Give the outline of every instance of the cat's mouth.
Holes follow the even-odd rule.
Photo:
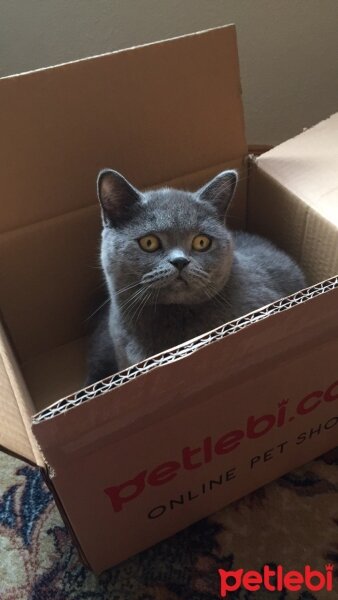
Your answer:
[[[180,272],[176,277],[174,276],[163,281],[161,283],[160,287],[165,290],[166,289],[174,289],[178,288],[181,289],[185,288],[189,288],[189,280],[183,276]]]
[[[204,301],[209,294],[206,294],[203,283],[200,279],[194,278],[184,273],[178,273],[160,281],[157,280],[156,284],[152,286],[154,289],[158,289],[158,294],[154,296],[150,299],[150,303],[154,303],[154,298],[156,298],[156,303],[161,304],[196,304]]]
[[[176,279],[175,279],[174,283],[179,284],[177,285],[182,285],[182,284],[186,286],[188,286],[188,282],[183,278],[181,274],[180,273]]]

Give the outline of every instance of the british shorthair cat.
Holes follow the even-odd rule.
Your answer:
[[[267,240],[249,233],[229,231],[225,223],[226,213],[234,194],[238,175],[233,169],[222,172],[196,192],[191,192],[167,188],[141,192],[116,171],[106,169],[99,173],[97,186],[102,215],[101,263],[109,294],[109,302],[93,337],[89,357],[88,385],[154,355],[215,328],[229,321],[306,287],[304,275],[294,260]]]

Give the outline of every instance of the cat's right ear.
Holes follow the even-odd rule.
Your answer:
[[[104,169],[99,172],[97,180],[97,194],[101,205],[103,221],[107,226],[117,227],[128,221],[131,217],[135,209],[141,202],[141,193],[135,188],[119,173],[110,169]]]

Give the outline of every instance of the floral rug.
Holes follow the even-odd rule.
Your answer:
[[[0,452],[0,600],[215,600],[220,598],[219,568],[228,570],[251,569],[261,572],[265,564],[273,568],[280,563],[285,570],[303,570],[306,564],[323,572],[327,563],[333,564],[333,590],[310,591],[306,588],[299,591],[248,591],[242,587],[227,594],[226,598],[233,600],[338,600],[338,452],[338,448],[323,457],[289,474],[163,542],[97,577],[82,565],[50,494],[38,470]]]

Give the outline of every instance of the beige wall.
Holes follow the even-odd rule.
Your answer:
[[[0,0],[0,75],[6,75],[173,36],[235,21],[237,27],[248,142],[253,143],[276,143],[289,137],[338,110],[338,0]]]

